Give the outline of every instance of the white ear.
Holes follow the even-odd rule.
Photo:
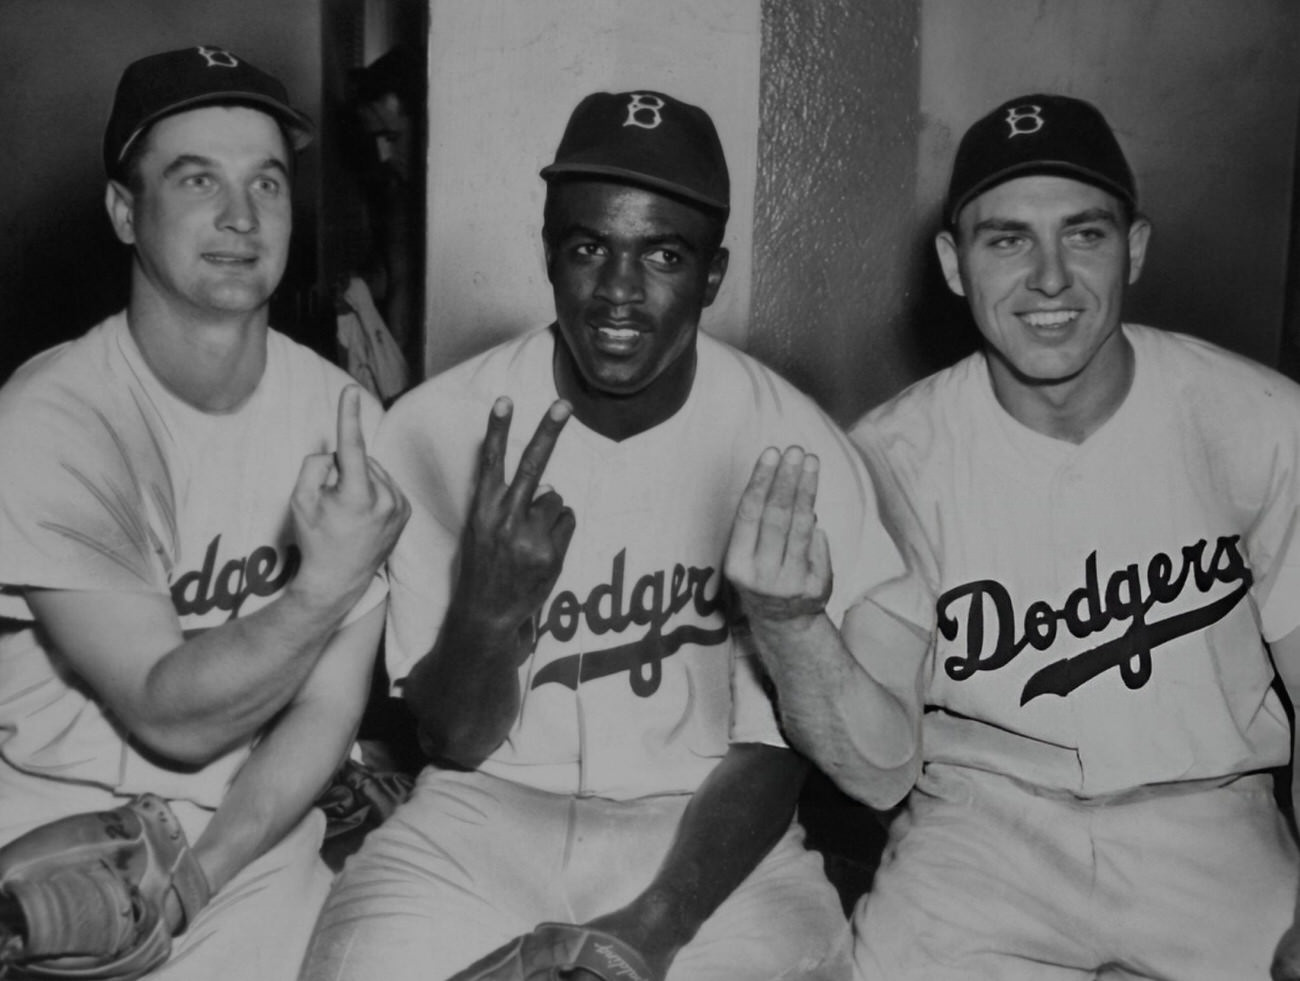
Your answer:
[[[110,180],[107,185],[105,197],[105,206],[116,235],[124,244],[134,244],[133,218],[134,200],[132,192],[124,185],[114,180]]]
[[[1129,264],[1130,264],[1128,283],[1131,285],[1137,281],[1144,266],[1146,251],[1152,229],[1151,222],[1147,219],[1139,216],[1135,218],[1128,232]]]
[[[959,296],[965,296],[964,286],[961,280],[957,247],[953,234],[945,230],[936,234],[935,245],[939,260],[948,286],[952,292]]]

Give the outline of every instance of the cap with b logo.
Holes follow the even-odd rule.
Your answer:
[[[309,119],[291,106],[282,82],[221,47],[198,46],[143,57],[128,66],[119,82],[103,142],[103,157],[106,170],[112,176],[134,142],[149,126],[166,116],[202,106],[218,104],[240,104],[262,109],[284,125],[296,150],[311,142],[313,128]]]
[[[608,177],[663,191],[724,212],[729,210],[729,177],[722,146],[710,116],[702,109],[656,91],[640,91],[620,93],[595,93],[584,98],[573,111],[559,145],[554,161],[539,172],[547,181],[570,176]]]
[[[1092,104],[1076,98],[1047,94],[1034,94],[1007,101],[972,125],[963,137],[957,151],[943,213],[950,224],[955,224],[961,209],[975,197],[998,184],[1017,177],[1038,174],[1051,174],[1069,177],[1103,188],[1136,209],[1136,183],[1121,147],[1101,112]]]

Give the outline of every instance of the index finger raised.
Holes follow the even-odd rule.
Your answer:
[[[508,493],[508,505],[514,509],[523,506],[531,501],[560,434],[572,412],[570,404],[562,398],[552,403],[523,451]]]

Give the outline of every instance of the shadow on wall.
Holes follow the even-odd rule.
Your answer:
[[[16,221],[21,247],[13,250],[18,259],[4,271],[5,329],[0,332],[0,384],[25,361],[46,348],[77,337],[109,315],[124,309],[129,295],[132,251],[116,239],[102,203],[103,184],[76,178],[51,188],[46,195],[29,203],[30,214],[43,216],[38,220]],[[316,312],[311,308],[310,289],[313,279],[313,222],[309,213],[295,212],[295,232],[284,280],[271,301],[271,321],[288,335],[328,356],[333,354],[314,327]],[[98,193],[86,194],[86,187],[96,188]]]
[[[7,378],[14,368],[39,351],[61,341],[71,339],[126,303],[130,253],[118,242],[110,226],[102,202],[102,186],[71,173],[64,180],[47,186],[44,193],[27,201],[4,234],[21,236],[21,248],[13,248],[5,273],[5,328],[0,334],[0,379]]]
[[[0,307],[4,317],[0,337],[0,380],[38,351],[79,335],[125,305],[129,289],[130,251],[115,238],[104,207],[105,178],[100,157],[101,138],[116,84],[126,64],[146,54],[197,43],[225,45],[282,78],[298,106],[315,118],[319,102],[318,0],[226,0],[218,5],[191,0],[122,0],[101,4],[75,0],[43,0],[39,3],[0,3],[0,80],[11,97],[1,112],[5,137],[0,143]],[[314,151],[308,150],[295,185],[295,231],[286,283],[271,304],[273,322],[304,335],[313,324],[310,291],[314,254],[310,191],[317,181]]]
[[[786,379],[813,397],[845,427],[851,427],[857,419],[908,384],[952,364],[979,349],[980,337],[965,300],[949,290],[932,243],[937,220],[919,222],[907,241],[891,252],[892,268],[900,278],[887,290],[877,282],[874,288],[896,306],[860,303],[849,333],[850,339],[869,338],[864,347],[852,349],[854,369],[847,373],[853,386],[836,400],[831,376],[815,345],[796,342],[787,350],[780,346],[784,338],[759,333],[752,339],[751,352],[775,365]],[[834,296],[833,288],[848,293],[855,285],[832,285],[822,281],[819,295]],[[839,359],[846,356],[842,347],[830,346]],[[862,398],[859,388],[871,387],[871,397]]]
[[[938,227],[936,219],[924,224],[913,240],[913,257],[908,266],[913,278],[902,313],[902,321],[905,325],[902,345],[909,372],[920,378],[952,364],[979,348],[980,337],[966,302],[949,289],[934,249],[934,230]]]

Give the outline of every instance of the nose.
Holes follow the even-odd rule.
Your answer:
[[[619,306],[642,301],[644,297],[641,269],[637,258],[633,256],[615,254],[602,264],[596,285],[595,296],[615,306]]]
[[[1072,283],[1072,276],[1060,244],[1049,240],[1036,250],[1028,284],[1029,288],[1049,296],[1055,296],[1067,289]]]
[[[228,228],[243,233],[251,232],[258,227],[257,211],[256,206],[247,190],[240,188],[232,188],[225,193],[221,210],[218,216],[219,227]]]

